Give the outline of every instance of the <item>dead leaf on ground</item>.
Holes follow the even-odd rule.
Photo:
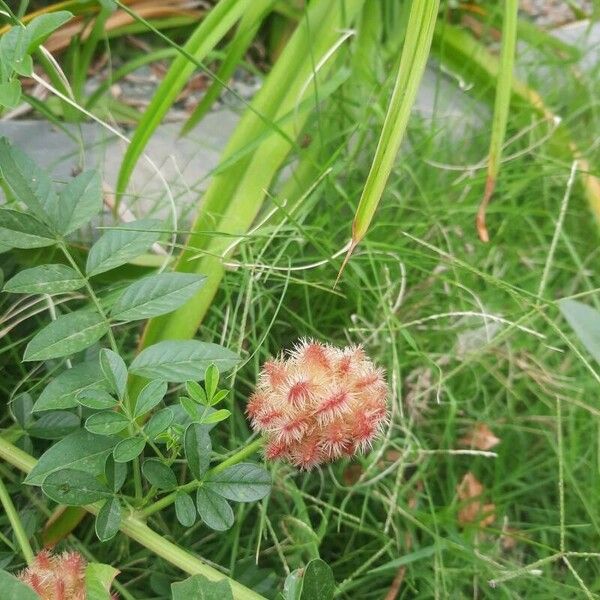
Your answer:
[[[479,449],[477,450],[487,451],[499,444],[501,440],[497,437],[485,423],[476,423],[470,432],[459,440],[459,444],[465,447]]]
[[[461,526],[465,526],[471,524],[477,524],[482,528],[490,525],[496,520],[495,509],[495,504],[491,503],[485,504],[480,500],[485,490],[483,485],[471,472],[467,472],[457,487],[457,494],[459,499],[463,504],[458,513],[458,521]]]

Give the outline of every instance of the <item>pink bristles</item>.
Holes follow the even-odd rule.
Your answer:
[[[305,470],[369,448],[387,420],[387,388],[382,370],[376,368],[359,346],[340,349],[330,345],[311,341],[302,341],[297,344],[293,351],[283,358],[266,362],[259,376],[256,391],[249,400],[246,410],[254,429],[267,437],[265,456],[269,460],[284,459]]]

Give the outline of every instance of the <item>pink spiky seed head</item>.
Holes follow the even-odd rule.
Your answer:
[[[31,565],[18,574],[18,579],[30,587],[39,595],[41,600],[86,600],[85,573],[87,563],[84,557],[76,552],[65,552],[56,556],[46,550],[42,550],[35,558]],[[112,595],[113,600],[117,600],[116,595]]]
[[[321,464],[368,449],[388,419],[387,388],[383,370],[375,366],[359,345],[339,348],[332,345],[304,339],[296,344],[292,351],[277,359],[267,361],[260,372],[256,390],[249,400],[246,411],[255,431],[262,433],[266,438],[265,457],[270,460],[283,459],[303,469],[310,469]]]

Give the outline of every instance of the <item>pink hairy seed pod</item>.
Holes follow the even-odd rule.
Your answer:
[[[306,469],[369,449],[388,419],[387,386],[383,371],[375,366],[360,346],[354,346],[341,349],[328,344],[311,341],[301,341],[285,356],[265,362],[259,376],[256,390],[249,400],[246,411],[254,430],[265,434],[266,442],[265,457],[270,460],[287,460],[299,468]]]
[[[18,578],[30,587],[40,596],[41,600],[86,600],[85,575],[87,563],[84,557],[76,552],[65,552],[59,555],[52,555],[48,550],[42,550],[35,558],[34,562],[28,567],[18,574]],[[111,600],[117,600],[117,596],[113,595]]]

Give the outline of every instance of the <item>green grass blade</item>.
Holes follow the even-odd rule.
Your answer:
[[[489,242],[489,235],[485,220],[486,210],[493,194],[500,166],[511,98],[511,88],[513,76],[515,54],[517,39],[518,9],[518,0],[505,0],[501,52],[496,91],[490,146],[488,156],[488,168],[484,196],[477,213],[476,222],[477,231],[481,241]]]
[[[211,85],[181,129],[181,134],[185,135],[198,123],[199,123],[218,98],[224,87],[223,82],[228,81],[254,39],[263,20],[276,0],[256,0],[242,16],[236,34],[231,43],[226,57],[221,64]]]
[[[434,0],[415,0],[412,4],[408,22],[406,39],[403,48],[395,84],[373,161],[358,206],[353,223],[351,245],[340,271],[342,271],[356,245],[360,242],[367,232],[384,190],[405,132],[411,111],[426,64],[429,54],[440,1]]]
[[[123,159],[117,182],[117,192],[118,198],[126,191],[129,180],[137,162],[150,138],[178,96],[196,67],[196,63],[189,61],[187,57],[180,55],[175,59],[166,75],[163,79],[134,134]],[[208,14],[191,36],[185,45],[183,49],[198,61],[202,60],[216,45],[236,23],[249,6],[251,0],[221,0]]]
[[[204,197],[191,235],[177,265],[177,270],[203,273],[209,277],[201,293],[175,312],[149,321],[142,342],[144,347],[160,340],[192,337],[207,311],[224,274],[223,255],[231,243],[229,235],[218,237],[205,232],[219,232],[232,235],[241,235],[249,229],[261,206],[267,190],[290,150],[294,147],[290,139],[299,132],[309,114],[309,106],[297,112],[297,118],[284,121],[281,126],[287,138],[274,131],[261,143],[251,155],[245,156],[214,177]],[[328,53],[340,36],[340,31],[350,26],[362,7],[363,2],[354,1],[342,10],[340,3],[320,0],[311,4],[287,46],[235,130],[222,156],[222,163],[241,152],[272,127],[265,123],[265,117],[279,122],[282,117],[294,111],[302,102],[301,92],[305,91],[309,98],[313,87],[306,88],[306,83],[313,74],[311,61],[306,59],[310,51],[316,64]],[[327,76],[331,65],[329,60],[320,71],[321,77]],[[200,260],[191,260],[200,252],[206,255]]]

